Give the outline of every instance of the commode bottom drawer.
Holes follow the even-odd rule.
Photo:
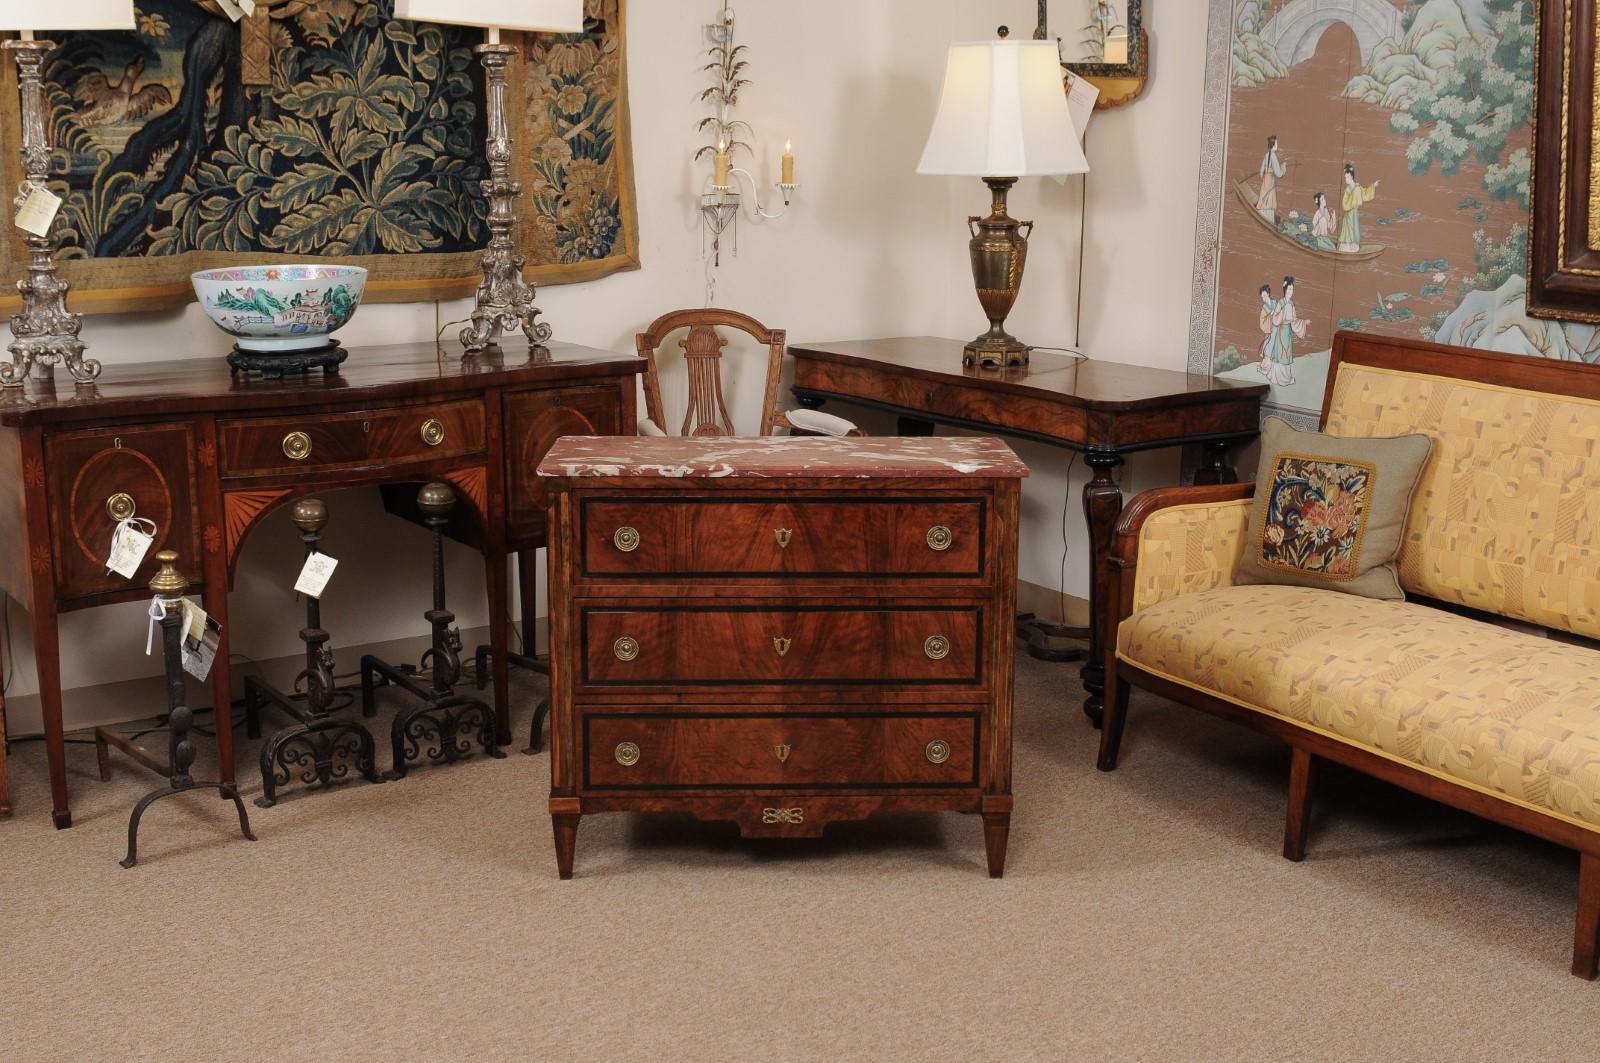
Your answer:
[[[963,712],[914,716],[869,714],[695,715],[648,716],[589,712],[582,715],[586,788],[609,789],[680,787],[693,788],[938,787],[964,786],[977,784],[978,715]]]

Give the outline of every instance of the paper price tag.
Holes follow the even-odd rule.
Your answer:
[[[106,567],[109,572],[114,572],[126,579],[133,579],[153,542],[155,530],[154,523],[135,520],[120,521],[114,532]],[[147,532],[140,524],[149,527]]]
[[[233,0],[217,0],[218,5],[231,21],[238,22],[245,14],[242,5]],[[247,0],[254,8],[253,0]]]
[[[200,608],[185,600],[184,609],[186,622],[182,650],[182,663],[184,670],[201,682],[206,680],[218,653],[221,631],[220,625]]]
[[[210,618],[204,609],[188,599],[184,599],[182,603],[183,607],[183,636],[186,641],[192,639],[199,641],[203,636]]]
[[[256,12],[256,3],[252,0],[233,0],[237,5],[245,16],[253,17]]]
[[[62,199],[42,186],[32,186],[22,201],[15,219],[15,224],[24,231],[36,236],[43,237],[48,236],[54,219],[62,204]]]
[[[338,563],[336,559],[322,553],[312,553],[307,559],[294,588],[296,592],[320,599]]]

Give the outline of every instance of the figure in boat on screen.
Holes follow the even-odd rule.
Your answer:
[[[1338,223],[1334,211],[1327,205],[1325,193],[1319,191],[1314,194],[1313,199],[1315,210],[1313,215],[1311,232],[1315,246],[1320,249],[1334,252],[1337,248],[1335,237],[1338,228]]]
[[[1361,247],[1360,208],[1374,200],[1379,182],[1376,178],[1370,185],[1362,186],[1357,182],[1354,163],[1346,163],[1344,169],[1344,183],[1342,199],[1343,217],[1340,224],[1337,250],[1346,253],[1359,251]]]
[[[1256,211],[1269,221],[1276,222],[1277,198],[1277,181],[1286,175],[1286,168],[1278,153],[1278,137],[1274,135],[1268,137],[1267,151],[1259,168],[1260,186],[1255,206]]]

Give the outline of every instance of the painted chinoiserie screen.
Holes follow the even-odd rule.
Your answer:
[[[1536,16],[1534,0],[1211,0],[1199,217],[1190,345],[1191,370],[1271,383],[1269,407],[1302,424],[1314,421],[1321,406],[1333,335],[1341,329],[1564,359],[1596,361],[1600,339],[1591,325],[1533,320],[1526,309]],[[1593,0],[1548,0],[1544,8],[1588,7],[1588,37],[1594,29]]]
[[[75,310],[106,311],[173,305],[191,298],[187,275],[197,269],[258,262],[331,258],[370,269],[367,299],[407,300],[469,293],[478,283],[488,207],[478,184],[487,175],[482,71],[472,50],[483,31],[395,20],[391,0],[256,0],[256,16],[235,23],[215,0],[140,0],[135,31],[59,33],[45,69],[56,190],[66,196],[60,218],[62,272],[72,281]],[[507,35],[523,52],[509,67],[508,109],[516,151],[511,168],[525,190],[519,239],[532,279],[545,283],[590,279],[638,264],[625,84],[622,0],[587,0],[585,32],[571,35]],[[0,65],[4,107],[0,172],[11,189],[20,181],[15,73],[10,61]],[[14,274],[28,254],[19,230],[3,226],[0,244]]]

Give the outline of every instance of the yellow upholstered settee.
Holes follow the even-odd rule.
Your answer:
[[[1099,579],[1107,609],[1106,707],[1098,766],[1107,772],[1116,766],[1131,684],[1278,736],[1293,748],[1284,854],[1295,861],[1304,857],[1313,777],[1319,760],[1336,761],[1451,805],[1576,849],[1582,854],[1573,973],[1595,978],[1600,907],[1600,368],[1342,333],[1336,337],[1323,415],[1324,431],[1343,436],[1429,435],[1435,444],[1411,504],[1398,567],[1407,602],[1381,601],[1323,589],[1234,584],[1234,570],[1248,543],[1252,485],[1230,485],[1151,491],[1137,497],[1123,514]]]

